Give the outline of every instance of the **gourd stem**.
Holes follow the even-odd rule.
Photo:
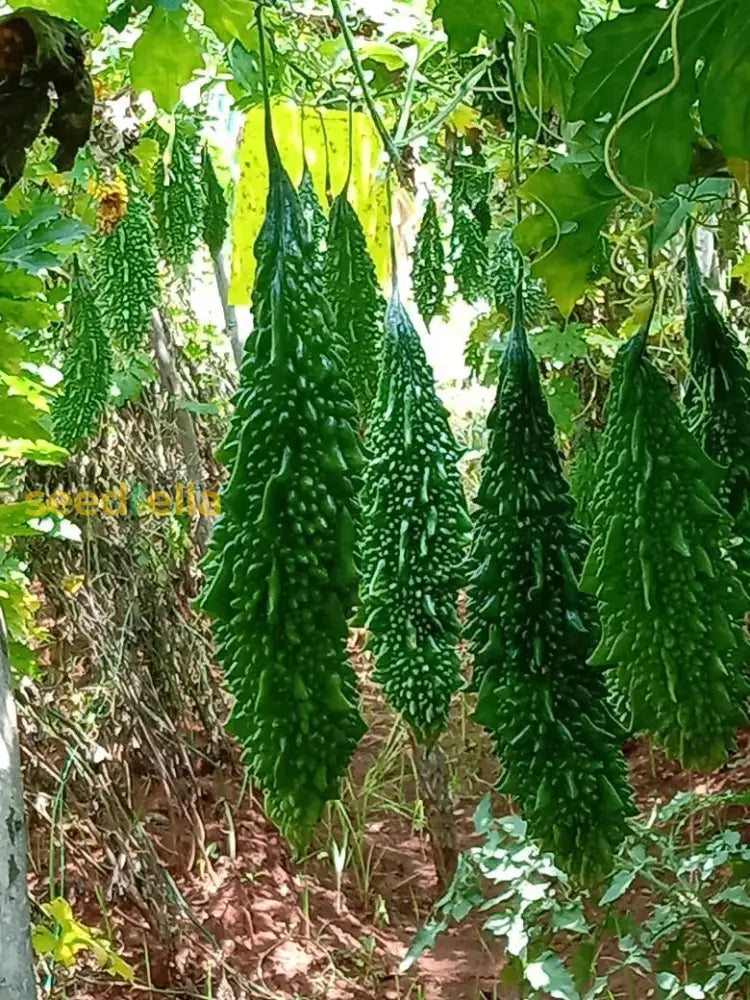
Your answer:
[[[521,156],[520,135],[520,109],[517,85],[509,44],[505,45],[504,54],[508,75],[508,80],[513,112],[513,172],[515,191],[515,212],[516,224],[520,223],[522,216],[521,201],[518,193],[521,182],[520,160]],[[516,248],[516,264],[517,270],[514,303],[513,325],[511,337],[518,340],[527,341],[523,325],[523,306],[524,272],[523,259],[520,253]]]
[[[357,53],[353,35],[343,12],[340,0],[331,0],[334,15],[341,28],[345,43],[351,57],[355,73],[363,93],[363,98],[367,107],[376,129],[392,162],[396,165],[400,159],[399,152],[382,120],[378,111],[364,75],[364,71]]]
[[[269,162],[269,172],[281,167],[280,157],[273,133],[267,57],[265,32],[262,11],[264,6],[259,3],[256,14],[258,28],[264,103],[265,113],[265,138],[267,155]]]
[[[344,194],[347,195],[353,171],[354,145],[353,102],[350,98],[348,109],[348,168],[346,178],[343,189]]]

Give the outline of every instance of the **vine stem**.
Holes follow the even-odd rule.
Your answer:
[[[474,88],[476,83],[494,61],[494,57],[487,57],[476,66],[460,83],[454,97],[423,126],[417,131],[412,133],[404,139],[404,145],[410,144],[418,139],[435,131],[463,101]]]
[[[643,201],[620,179],[614,167],[612,156],[612,147],[615,137],[624,125],[639,113],[677,88],[681,78],[681,71],[677,32],[679,19],[685,0],[678,0],[669,17],[645,52],[631,81],[621,104],[620,114],[607,135],[604,145],[604,164],[608,175],[619,191],[630,201],[646,209],[650,207],[649,203]],[[627,102],[639,76],[662,36],[670,26],[670,40],[672,52],[673,78],[667,85],[640,102],[623,115],[622,110]]]
[[[343,36],[353,64],[355,74],[362,89],[364,100],[374,124],[389,156],[395,165],[400,159],[398,150],[378,111],[365,77],[363,67],[356,50],[355,40],[344,14],[340,0],[331,0],[334,15],[341,28]]]

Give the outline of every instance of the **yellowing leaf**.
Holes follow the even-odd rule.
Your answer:
[[[134,45],[130,69],[131,81],[137,92],[150,90],[157,105],[167,111],[172,111],[179,100],[181,88],[191,80],[193,73],[203,65],[201,41],[198,33],[188,25],[186,12],[182,9],[173,13],[160,7],[154,7],[141,35]]]
[[[750,287],[750,253],[747,253],[737,265],[733,269],[732,276],[740,279],[746,287]]]
[[[259,106],[250,110],[246,117],[240,147],[240,176],[236,191],[236,209],[233,224],[233,251],[230,301],[236,305],[249,305],[255,274],[254,242],[264,219],[268,186],[268,170],[264,142],[264,110]],[[377,171],[383,148],[369,116],[355,111],[353,118],[353,169],[349,197],[363,227],[379,279],[384,282],[389,270],[389,222],[387,197],[384,179]],[[295,185],[301,179],[303,164],[301,109],[296,104],[276,103],[273,109],[274,131],[283,163]],[[326,109],[322,112],[325,122],[333,195],[343,189],[348,167],[349,135],[348,112]],[[320,115],[307,110],[305,117],[305,152],[318,196],[325,205],[326,145]]]
[[[728,169],[745,191],[750,192],[750,161],[744,159],[732,158],[728,158],[727,163]]]
[[[70,575],[63,578],[62,585],[63,589],[70,595],[75,595],[80,590],[84,583],[85,579],[84,575]]]
[[[446,121],[457,132],[464,134],[469,130],[480,127],[481,118],[479,112],[475,109],[465,104],[460,104],[451,114]]]
[[[159,157],[160,153],[159,143],[154,138],[142,138],[134,148],[132,152],[138,162],[137,173],[141,183],[148,194],[154,194],[154,168]]]
[[[205,23],[225,45],[230,44],[234,39],[238,39],[247,46],[254,17],[256,4],[248,0],[199,0],[199,4],[203,10]]]

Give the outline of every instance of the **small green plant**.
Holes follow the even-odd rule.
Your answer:
[[[483,799],[475,815],[475,828],[485,841],[461,856],[453,884],[436,906],[434,914],[415,937],[399,970],[405,973],[449,926],[463,922],[473,911],[487,913],[483,931],[502,940],[507,958],[499,979],[500,987],[516,987],[519,997],[594,1000],[598,997],[720,998],[727,1000],[747,999],[750,982],[750,901],[746,886],[750,867],[750,850],[734,822],[717,828],[715,817],[733,807],[750,805],[749,793],[700,796],[681,792],[668,804],[652,812],[644,823],[633,823],[606,884],[596,890],[579,891],[527,835],[527,825],[519,816],[492,817],[489,795]],[[638,889],[639,912],[630,909],[630,887]],[[644,915],[642,899],[650,900]]]

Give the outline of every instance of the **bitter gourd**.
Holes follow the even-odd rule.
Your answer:
[[[708,456],[726,468],[726,474],[718,495],[733,518],[740,544],[732,550],[742,574],[745,589],[750,589],[750,374],[742,348],[717,308],[701,277],[692,243],[688,247],[686,329],[690,359],[690,376],[685,395],[685,403],[689,424]]]
[[[226,682],[235,699],[230,725],[244,746],[244,758],[257,783],[265,790],[267,814],[297,849],[305,848],[326,801],[337,797],[339,781],[365,728],[359,712],[356,678],[347,656],[348,619],[358,590],[354,551],[362,459],[356,427],[356,406],[324,296],[322,265],[307,236],[298,196],[280,160],[267,109],[266,139],[270,181],[266,218],[255,245],[257,273],[253,295],[254,332],[248,343],[231,427],[219,456],[232,473],[222,492],[222,514],[216,524],[206,565],[208,581],[199,604],[212,617]]]
[[[325,250],[328,230],[328,222],[315,189],[312,174],[305,160],[302,177],[298,190],[298,195],[306,225],[306,233],[318,252],[323,254]]]
[[[504,229],[498,231],[495,236],[489,258],[490,280],[496,308],[505,311],[512,317],[515,304],[518,262],[521,257],[515,245],[511,230]],[[543,281],[526,277],[523,284],[523,305],[525,322],[530,325],[536,325],[544,316],[547,298]]]
[[[385,328],[382,371],[368,436],[369,459],[365,473],[362,500],[364,519],[362,547],[362,620],[370,631],[369,644],[375,655],[374,679],[383,685],[390,704],[401,713],[421,744],[430,747],[445,727],[453,694],[460,685],[460,667],[457,649],[460,627],[457,615],[457,603],[470,524],[456,463],[461,455],[450,428],[447,413],[436,394],[433,376],[417,334],[402,304],[394,297],[388,307]]]
[[[130,170],[127,175],[128,187],[127,212],[111,233],[100,238],[94,260],[94,272],[96,289],[100,304],[102,320],[112,340],[128,352],[138,350],[148,332],[152,309],[157,305],[159,296],[158,257],[155,240],[155,233],[147,197],[136,185],[133,174]]]
[[[474,654],[473,687],[479,691],[475,718],[489,730],[504,770],[499,789],[516,799],[534,837],[555,855],[558,865],[585,882],[606,874],[633,808],[620,742],[622,734],[608,707],[604,672],[587,664],[597,637],[595,602],[577,589],[577,577],[587,550],[587,537],[573,519],[573,504],[554,442],[555,427],[542,393],[537,363],[530,349],[522,322],[521,293],[519,288],[513,325],[502,361],[497,397],[488,421],[490,437],[483,468],[471,555],[467,632]]]
[[[435,201],[431,196],[427,203],[414,247],[412,277],[415,301],[425,325],[429,327],[433,319],[442,312],[445,294],[446,276],[446,259],[441,230]]]
[[[348,199],[348,180],[341,193],[334,198],[330,210],[325,272],[328,301],[333,312],[335,327],[346,353],[348,372],[363,424],[368,424],[371,405],[377,390],[385,304],[379,289],[374,264],[367,248],[365,236],[360,222]]]
[[[203,206],[202,221],[202,232],[203,240],[213,257],[218,257],[223,249],[228,230],[228,207],[226,198],[223,188],[218,179],[208,148],[204,145],[201,158],[201,179]]]
[[[732,532],[731,518],[717,499],[723,476],[722,468],[708,458],[684,423],[666,380],[645,356],[645,329],[623,346],[616,356],[606,410],[607,420],[596,470],[597,484],[593,499],[593,542],[581,578],[581,588],[598,597],[603,636],[590,662],[611,664],[616,670],[616,688],[629,698],[632,730],[649,734],[687,768],[714,768],[725,759],[736,728],[745,721],[747,643],[743,635],[742,616],[748,601],[727,550]]]
[[[204,201],[198,152],[199,138],[197,124],[185,114],[177,114],[174,121],[174,133],[171,139],[160,129],[160,145],[163,152],[156,164],[154,201],[159,244],[163,258],[178,270],[184,270],[191,262],[202,233]]]
[[[96,433],[102,415],[106,409],[111,387],[112,367],[111,347],[100,316],[96,296],[90,280],[79,262],[74,262],[66,321],[70,342],[63,363],[62,394],[55,399],[51,412],[55,442],[72,452]]]
[[[476,198],[476,188],[479,182],[471,176],[475,169],[464,166],[455,169],[452,180],[451,197],[452,217],[453,221],[450,239],[451,260],[454,278],[459,292],[466,301],[472,303],[485,297],[489,290],[489,258],[484,225],[481,212],[482,202]]]

